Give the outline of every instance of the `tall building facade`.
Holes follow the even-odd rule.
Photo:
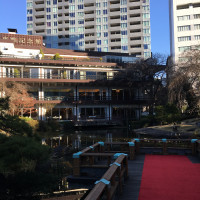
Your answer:
[[[27,33],[30,35],[41,35],[43,36],[46,47],[67,49],[92,51],[109,52],[115,52],[128,53],[137,57],[149,58],[151,54],[150,20],[150,4],[149,0],[27,0]]]
[[[175,62],[184,60],[184,56],[183,54],[184,52],[192,49],[193,48],[200,48],[200,0],[169,0],[170,23],[170,42],[171,54],[173,58],[173,62],[175,63]]]

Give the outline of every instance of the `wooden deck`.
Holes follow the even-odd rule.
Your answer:
[[[123,193],[119,197],[115,197],[115,200],[138,200],[140,187],[142,175],[143,167],[144,163],[145,155],[139,155],[137,156],[136,156],[135,160],[129,160],[128,165],[129,174],[128,178],[129,177],[125,182],[124,186],[123,187]]]

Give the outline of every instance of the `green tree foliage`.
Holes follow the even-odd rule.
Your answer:
[[[166,124],[174,122],[176,122],[180,121],[181,117],[181,113],[180,111],[175,105],[171,104],[168,104],[164,106],[156,106],[155,111],[155,118],[158,123],[162,124]]]
[[[60,60],[61,58],[60,54],[58,53],[57,53],[51,58],[54,60]]]

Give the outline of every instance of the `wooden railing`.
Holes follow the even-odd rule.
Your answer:
[[[113,197],[118,187],[121,194],[122,190],[122,187],[124,178],[128,177],[128,159],[126,155],[123,154],[119,156],[115,161],[109,168],[99,181],[97,181],[95,186],[85,199],[86,200],[93,200],[104,199],[111,200]]]
[[[129,156],[130,160],[133,160],[135,155],[135,147],[133,142],[115,142],[111,143],[107,142],[106,143],[102,142],[100,142],[88,147],[81,151],[73,155],[74,160],[73,175],[76,176],[80,176],[81,174],[80,170],[82,166],[83,167],[108,167],[111,163],[112,160],[115,153],[125,153]],[[120,150],[116,151],[111,151],[111,144],[112,146],[119,145],[125,147],[124,149],[120,148]],[[102,166],[102,162],[99,166],[98,162],[103,160],[106,160]]]
[[[123,182],[128,175],[128,158],[133,159],[135,158],[135,154],[139,154],[143,148],[159,148],[162,154],[168,154],[171,147],[172,148],[185,149],[189,149],[192,155],[198,155],[200,158],[200,140],[194,139],[139,139],[135,138],[130,142],[99,142],[73,155],[74,161],[74,176],[81,176],[80,171],[81,167],[107,167],[107,170],[104,174],[99,181],[96,182],[94,187],[87,196],[84,200],[98,200],[102,199],[111,200],[117,192],[122,193],[122,188]],[[119,151],[121,153],[115,153]],[[104,162],[100,162],[103,160],[104,158]],[[99,161],[101,164],[98,165]],[[111,164],[112,160],[114,162]]]

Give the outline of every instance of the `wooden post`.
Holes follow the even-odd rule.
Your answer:
[[[80,176],[80,158],[74,158],[73,163],[73,175],[76,176]]]
[[[130,160],[133,160],[135,155],[135,143],[131,142],[127,142],[129,143],[129,152]]]
[[[135,139],[135,143],[136,153],[139,154],[140,152],[140,140],[139,139]]]
[[[163,155],[166,155],[167,153],[167,140],[166,139],[162,139],[163,145]]]

